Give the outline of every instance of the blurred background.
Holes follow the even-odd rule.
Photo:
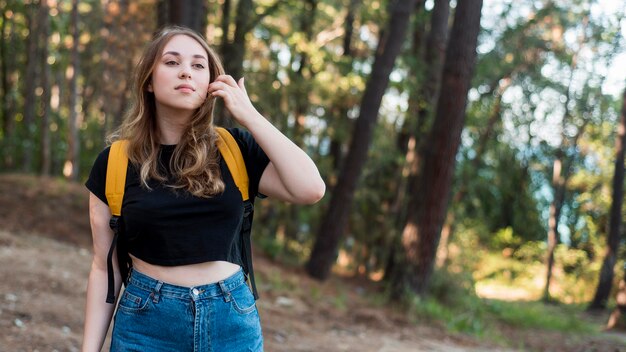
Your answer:
[[[84,182],[97,155],[106,145],[106,136],[118,126],[132,98],[129,85],[137,59],[154,32],[164,24],[179,24],[198,30],[221,55],[227,74],[246,78],[247,90],[257,109],[315,160],[328,187],[325,198],[314,206],[292,206],[265,199],[257,201],[253,235],[260,264],[261,310],[295,312],[284,321],[298,320],[304,309],[322,309],[315,319],[324,320],[336,310],[351,328],[359,320],[377,332],[424,324],[436,326],[441,336],[471,336],[454,342],[468,349],[515,348],[534,350],[621,350],[626,344],[625,334],[604,332],[625,328],[626,297],[623,194],[626,117],[626,4],[617,0],[485,0],[439,1],[425,0],[143,0],[139,1],[91,0],[0,0],[0,240],[6,276],[21,270],[31,280],[2,284],[1,326],[28,343],[24,346],[7,334],[0,337],[13,350],[30,350],[59,333],[59,350],[78,348],[81,326],[80,308],[70,317],[58,318],[65,306],[45,316],[29,311],[16,291],[45,279],[63,286],[63,275],[72,275],[82,290],[89,264],[90,236]],[[33,264],[20,252],[41,243],[38,236],[56,241],[39,249],[42,256],[59,243],[58,259],[73,255],[81,260],[35,279],[33,266],[55,268],[55,259]],[[267,339],[270,350],[296,350],[288,336],[317,330],[308,324],[297,333],[268,317]],[[357,341],[340,348],[329,336],[332,324],[310,337],[311,350],[353,350]],[[58,331],[39,336],[27,327],[58,319]],[[216,125],[233,125],[224,110],[217,109]],[[356,320],[352,307],[371,308]],[[354,350],[383,350],[369,342]],[[405,340],[434,333],[409,332]],[[85,266],[78,275],[71,270],[76,264]],[[34,290],[44,297],[50,285]],[[417,344],[395,350],[419,350]],[[403,340],[395,335],[385,335],[392,341]],[[327,312],[316,305],[326,303]]]

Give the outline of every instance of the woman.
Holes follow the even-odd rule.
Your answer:
[[[232,258],[230,244],[242,214],[242,199],[216,147],[217,137],[212,121],[212,114],[216,98],[221,98],[234,120],[247,129],[229,129],[242,151],[250,181],[250,196],[263,195],[298,204],[313,204],[324,195],[325,186],[315,165],[309,157],[258,113],[247,96],[243,77],[238,82],[224,73],[219,59],[201,36],[191,30],[179,27],[169,27],[159,32],[147,47],[137,67],[133,86],[134,104],[113,139],[127,139],[129,163],[122,213],[124,218],[122,232],[132,264],[131,273],[115,314],[111,346],[113,351],[261,351],[263,342],[259,319],[254,299],[239,265]],[[83,351],[100,351],[114,312],[114,305],[105,303],[107,288],[107,253],[112,243],[113,233],[109,226],[110,213],[104,193],[108,148],[97,157],[86,185],[90,192],[90,213],[94,250],[92,265],[88,283]],[[115,296],[120,292],[122,278],[115,262]]]

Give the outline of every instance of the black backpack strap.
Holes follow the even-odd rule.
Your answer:
[[[107,271],[108,283],[106,303],[115,303],[115,279],[113,265],[113,253],[116,247],[117,249],[117,261],[123,284],[126,285],[128,281],[130,270],[132,266],[132,262],[129,257],[125,246],[121,236],[120,236],[122,225],[122,217],[113,215],[110,220],[109,224],[114,233],[114,237],[107,256]]]
[[[256,301],[259,297],[255,281],[254,272],[252,263],[251,236],[251,227],[254,209],[253,204],[249,199],[244,202],[244,211],[241,231],[241,235],[243,244],[241,251],[244,272],[247,276],[255,299]]]
[[[111,304],[115,303],[115,279],[113,265],[113,253],[117,243],[119,235],[119,221],[120,217],[113,215],[110,220],[109,225],[114,233],[114,237],[109,250],[107,257],[107,269],[108,285],[106,302]]]

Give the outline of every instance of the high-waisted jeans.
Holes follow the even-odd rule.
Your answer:
[[[111,351],[191,351],[195,352],[224,351],[232,352],[241,351],[263,351],[263,340],[259,317],[254,298],[241,270],[227,279],[211,284],[193,287],[182,287],[161,282],[133,269],[128,284],[119,301],[112,334]]]

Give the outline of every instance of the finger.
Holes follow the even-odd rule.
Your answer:
[[[230,87],[227,83],[220,81],[214,81],[209,85],[209,89],[208,90],[210,93],[217,90],[226,90],[233,87]]]
[[[217,77],[216,80],[217,81],[223,82],[230,86],[235,87],[237,87],[237,83],[232,76],[228,75],[221,75]]]
[[[244,77],[242,77],[242,79],[241,77],[237,83],[239,87],[243,92],[247,94],[247,92],[245,86]]]
[[[227,91],[221,90],[217,90],[212,92],[209,94],[213,97],[218,97],[223,99],[225,104],[229,105],[228,104],[228,103],[230,100],[230,96]]]

